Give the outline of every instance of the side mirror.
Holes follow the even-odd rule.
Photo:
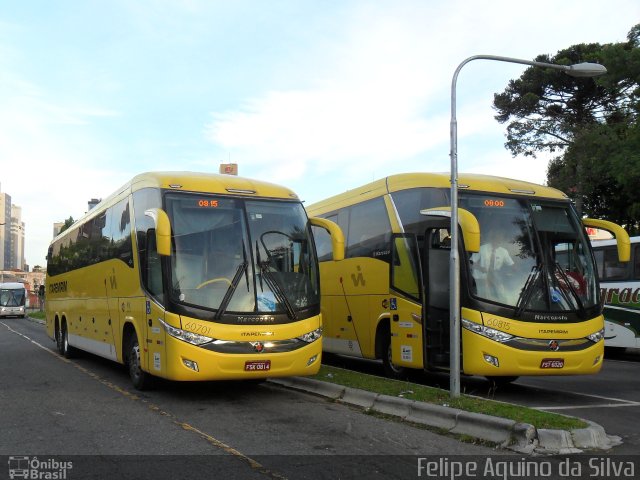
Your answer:
[[[167,256],[171,256],[171,228],[168,216],[161,208],[152,208],[145,211],[145,215],[150,217],[154,220],[157,251],[159,255]]]
[[[477,218],[469,211],[458,207],[458,222],[463,234],[464,244],[465,250],[469,252],[479,252],[480,248],[480,227]],[[420,212],[422,215],[436,217],[451,217],[451,207],[440,207],[421,210]]]
[[[335,261],[343,260],[345,256],[345,242],[343,233],[340,227],[336,223],[329,220],[317,217],[313,217],[309,219],[310,224],[325,229],[330,234],[332,243],[332,259]]]
[[[610,232],[615,238],[617,243],[618,259],[621,262],[626,262],[630,261],[630,239],[628,233],[620,226],[612,222],[596,219],[585,218],[581,221],[585,227],[590,227],[604,230]]]

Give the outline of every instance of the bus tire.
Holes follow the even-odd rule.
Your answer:
[[[60,329],[60,324],[58,320],[56,320],[55,327],[55,334],[56,348],[58,352],[61,356],[64,356],[64,347],[61,328]]]
[[[63,319],[60,331],[60,335],[62,346],[61,352],[59,346],[59,350],[63,357],[68,359],[73,357],[75,353],[75,349],[69,345],[68,336],[67,323]]]
[[[128,342],[127,355],[127,364],[129,373],[133,386],[137,389],[142,391],[151,388],[153,380],[152,375],[146,372],[141,369],[140,352],[140,348],[136,333],[133,332]]]
[[[382,359],[385,374],[388,378],[399,379],[405,378],[407,374],[407,369],[405,368],[394,365],[391,359],[392,355],[391,342],[391,337],[389,329],[385,328],[380,333]]]

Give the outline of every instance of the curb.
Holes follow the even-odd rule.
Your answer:
[[[579,453],[586,449],[593,450],[607,450],[622,443],[620,437],[607,435],[603,427],[593,422],[586,420],[590,427],[570,431],[549,429],[538,429],[533,425],[484,414],[469,412],[453,408],[356,389],[318,380],[303,377],[269,378],[270,383],[293,389],[315,394],[349,405],[397,417],[405,421],[440,429],[453,434],[464,435],[496,444],[503,448],[526,454],[566,454]]]

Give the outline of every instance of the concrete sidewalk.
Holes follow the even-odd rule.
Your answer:
[[[405,421],[439,429],[449,433],[464,435],[496,444],[503,448],[526,454],[562,454],[579,453],[585,450],[607,450],[621,443],[620,437],[607,435],[602,426],[586,420],[590,427],[568,431],[564,430],[539,429],[532,425],[479,413],[474,413],[448,407],[361,390],[303,377],[272,379],[268,381],[284,387],[307,392],[328,398],[338,402],[397,417]]]

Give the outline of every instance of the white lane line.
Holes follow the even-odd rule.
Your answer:
[[[640,406],[640,402],[628,402],[630,403],[608,404],[603,404],[581,405],[572,406],[540,407],[529,407],[539,410],[569,410],[578,409],[601,408],[610,408],[631,407],[635,407]]]

